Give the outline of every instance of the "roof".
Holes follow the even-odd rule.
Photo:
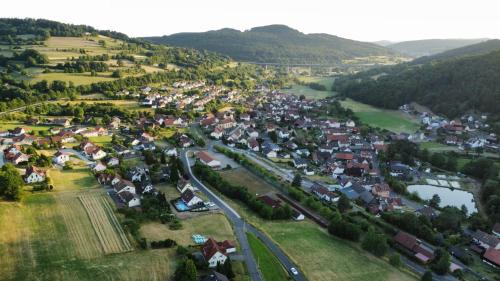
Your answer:
[[[409,250],[413,250],[416,245],[417,245],[417,241],[416,237],[407,233],[403,231],[399,231],[394,237],[395,242],[396,242],[405,248]]]
[[[496,266],[500,266],[500,250],[489,248],[491,249],[486,250],[486,251],[483,256],[483,258],[496,265]]]
[[[496,222],[498,223],[495,223],[492,229],[493,232],[500,234],[500,222]]]
[[[477,240],[488,245],[489,246],[494,248],[500,243],[500,239],[499,239],[494,236],[484,232],[480,230],[478,230],[472,234],[472,237]]]
[[[199,153],[198,151],[197,157],[201,160],[206,163],[209,163],[215,160],[214,158],[205,151],[200,151]]]
[[[193,192],[189,189],[188,189],[181,194],[181,199],[185,202],[190,202],[195,196]]]
[[[352,160],[354,157],[352,153],[336,153],[335,156],[336,159],[345,160]]]
[[[223,243],[217,243],[213,238],[209,238],[202,248],[202,253],[206,260],[209,260],[212,256],[218,252],[222,253],[222,254],[226,255],[226,248],[223,247]]]
[[[267,205],[271,207],[272,208],[276,208],[281,206],[281,201],[279,200],[274,199],[266,195],[261,196],[257,197],[257,201],[258,200]]]

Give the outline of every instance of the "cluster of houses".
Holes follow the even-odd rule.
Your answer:
[[[470,249],[482,256],[483,261],[497,268],[500,268],[500,223],[496,223],[493,227],[491,234],[484,232],[480,230],[476,230],[471,236],[471,244]]]

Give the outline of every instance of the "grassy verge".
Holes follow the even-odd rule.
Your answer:
[[[279,261],[259,239],[254,235],[250,233],[247,233],[248,240],[253,254],[256,259],[258,266],[264,277],[265,281],[273,281],[288,280],[288,275],[285,271],[281,265]]]

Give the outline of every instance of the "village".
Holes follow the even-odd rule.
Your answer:
[[[486,128],[485,117],[466,116],[460,121],[447,121],[432,115],[420,114],[422,123],[431,134],[397,134],[362,129],[351,114],[342,110],[335,98],[312,100],[259,86],[249,95],[220,86],[207,86],[204,81],[180,82],[160,87],[142,87],[135,92],[121,91],[116,96],[136,99],[141,107],[156,110],[170,108],[180,110],[182,114],[168,114],[156,113],[127,123],[117,116],[109,116],[107,123],[96,126],[87,125],[92,116],[86,116],[77,124],[70,118],[30,118],[25,121],[26,126],[49,126],[44,136],[37,136],[22,126],[0,132],[3,162],[15,165],[20,171],[26,184],[32,185],[34,190],[53,190],[53,183],[46,171],[52,166],[56,169],[71,170],[76,163],[83,163],[107,192],[118,209],[128,208],[140,211],[147,207],[142,204],[148,196],[164,196],[156,185],[171,181],[176,185],[177,196],[167,198],[172,208],[165,208],[171,228],[181,223],[183,217],[205,212],[221,212],[219,205],[210,200],[190,171],[190,163],[200,163],[215,171],[232,170],[240,164],[229,153],[240,155],[287,184],[291,184],[330,209],[343,204],[352,204],[352,212],[358,212],[374,220],[382,220],[384,213],[411,213],[430,222],[439,217],[444,206],[428,204],[432,198],[421,198],[395,187],[401,182],[412,184],[424,183],[436,186],[460,189],[462,184],[473,182],[463,175],[435,173],[430,169],[419,171],[420,167],[387,158],[387,151],[391,143],[402,141],[421,143],[440,141],[447,145],[469,150],[480,149],[490,153],[498,153],[498,141],[495,136],[482,133],[481,128]],[[469,242],[466,246],[452,246],[447,249],[453,257],[449,267],[449,273],[459,270],[477,273],[463,262],[474,255],[492,267],[500,267],[500,223],[496,223],[489,233],[480,230],[466,231]],[[402,227],[396,227],[392,239],[395,250],[407,257],[403,261],[420,273],[437,257],[435,243],[429,243]],[[266,208],[273,210],[291,208],[289,219],[299,221],[309,218],[326,228],[329,219],[282,190],[277,189],[263,194],[251,194]],[[233,241],[218,241],[193,232],[193,242],[199,246],[198,257],[208,263],[209,268],[218,269],[237,251]],[[469,203],[464,216],[477,212],[474,202]],[[37,154],[37,150],[56,151],[52,155]],[[123,161],[133,161],[134,165],[122,166]],[[108,138],[104,145],[93,140]],[[162,136],[163,131],[173,132],[169,137]],[[400,110],[414,112],[407,105]],[[463,131],[469,132],[467,138],[462,135]],[[222,278],[205,280],[228,280]],[[291,275],[296,275],[294,266]]]

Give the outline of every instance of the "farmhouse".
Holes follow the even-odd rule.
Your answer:
[[[209,154],[205,151],[201,151],[197,153],[197,155],[198,159],[204,164],[212,168],[219,168],[221,165],[220,161],[219,161],[215,159]]]
[[[24,179],[26,183],[35,183],[42,182],[45,180],[46,176],[45,177],[45,172],[33,166],[31,166],[26,169],[26,173],[25,174]]]

